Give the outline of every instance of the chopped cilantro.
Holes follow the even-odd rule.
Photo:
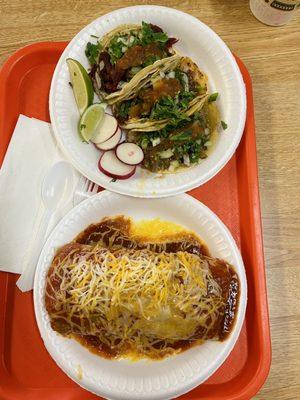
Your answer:
[[[145,150],[148,146],[150,142],[150,141],[147,136],[142,136],[144,137],[140,137],[139,142],[139,143],[142,148],[143,149]]]
[[[211,94],[208,99],[208,102],[213,102],[217,100],[218,96],[218,92]]]
[[[182,162],[184,161],[183,157],[188,154],[191,163],[195,163],[199,161],[200,158],[205,158],[206,156],[202,144],[200,144],[195,141],[188,141],[183,144],[177,145],[174,150],[174,154],[177,160],[178,159]]]
[[[179,94],[179,103],[182,108],[187,108],[189,103],[192,99],[196,97],[194,92],[190,91],[184,91]]]
[[[81,124],[80,127],[80,129],[82,129],[86,128],[86,125],[85,124]]]
[[[143,64],[142,66],[144,67],[154,64],[154,62],[160,59],[161,58],[157,55],[153,55],[148,58],[147,59]]]
[[[114,36],[109,43],[108,52],[110,55],[111,61],[113,64],[124,55],[124,51],[133,46],[138,45],[144,46],[155,42],[159,43],[163,45],[168,41],[168,37],[166,33],[162,32],[155,32],[151,27],[151,25],[145,22],[142,22],[142,28],[138,38],[134,32],[125,35],[123,34]],[[156,60],[161,59],[156,55],[148,58],[142,67],[153,64]],[[134,40],[131,39],[130,41],[127,39],[132,38],[133,36]]]
[[[175,71],[175,78],[181,82],[182,84],[183,82],[182,83],[183,78],[183,73],[184,75],[183,71],[178,68],[175,68],[174,73]]]
[[[178,68],[175,68],[174,73],[175,71],[175,78],[180,81],[181,85],[186,89],[184,90],[188,90],[189,84],[189,82],[187,74]]]
[[[150,115],[150,119],[169,119],[171,124],[175,125],[183,121],[189,121],[190,119],[185,112],[188,107],[189,103],[195,96],[194,92],[183,91],[178,94],[173,98],[170,96],[166,96],[161,98],[155,103],[153,107]]]
[[[130,101],[125,101],[122,103],[120,105],[118,109],[118,114],[121,118],[126,119],[128,116],[129,110],[132,104],[132,101],[128,100]]]
[[[101,51],[102,47],[100,43],[101,42],[98,42],[95,44],[88,42],[86,46],[85,53],[85,54],[88,59],[90,64],[93,65],[97,63],[97,59],[100,51]]]
[[[154,42],[158,42],[164,44],[168,41],[168,37],[166,33],[162,32],[156,32],[152,30],[151,25],[143,21],[142,24],[142,29],[141,34],[142,32],[141,44],[144,45],[149,44]]]
[[[116,61],[122,57],[123,53],[122,49],[124,46],[124,42],[117,40],[123,36],[117,36],[113,37],[111,41],[110,42],[108,49],[108,53],[110,54],[111,61],[113,64],[117,62]]]
[[[175,124],[179,122],[184,120],[188,121],[189,118],[182,109],[178,103],[178,95],[174,99],[170,96],[160,98],[153,106],[150,116],[150,119],[155,119],[159,120],[164,119],[169,119],[171,124]]]
[[[227,123],[225,123],[222,119],[221,123],[223,130],[226,130],[228,127]]]
[[[191,139],[191,136],[192,132],[190,131],[184,131],[186,132],[181,132],[177,134],[170,137],[170,140],[173,141],[183,141]]]
[[[170,125],[167,126],[158,131],[148,132],[139,134],[138,142],[140,146],[144,149],[146,149],[151,142],[156,139],[159,138],[163,139],[168,137],[170,132],[170,131],[174,129],[174,127]]]

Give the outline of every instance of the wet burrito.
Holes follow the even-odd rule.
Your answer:
[[[129,357],[133,359],[145,358],[160,359],[180,352],[211,339],[221,341],[225,340],[233,329],[239,301],[239,279],[234,267],[225,261],[210,256],[207,247],[193,232],[183,231],[177,233],[160,235],[152,242],[146,237],[132,237],[132,221],[123,216],[104,218],[97,224],[89,226],[73,241],[65,245],[57,251],[47,274],[45,293],[45,304],[53,329],[64,336],[74,338],[93,352],[107,358],[118,358]],[[151,231],[151,219],[148,226]],[[161,221],[162,229],[165,224]]]

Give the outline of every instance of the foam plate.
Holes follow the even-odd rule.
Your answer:
[[[37,323],[46,348],[55,361],[65,373],[82,387],[103,397],[115,400],[167,400],[178,396],[192,389],[204,381],[219,368],[231,351],[239,335],[244,319],[247,297],[247,287],[244,267],[242,259],[234,240],[228,230],[215,214],[200,202],[185,194],[165,199],[135,199],[104,191],[79,204],[64,217],[49,237],[42,251],[37,268],[34,285],[34,303]],[[106,216],[113,216],[119,214],[129,216],[136,220],[141,219],[160,218],[178,223],[195,232],[205,241],[213,256],[222,258],[234,265],[239,276],[241,285],[240,302],[235,326],[228,339],[223,342],[210,341],[179,354],[160,361],[145,361],[131,362],[124,360],[108,360],[92,353],[75,341],[61,336],[51,329],[49,318],[44,306],[45,282],[47,272],[57,248],[70,241],[91,223],[97,222]]]
[[[107,189],[119,193],[137,197],[162,197],[182,193],[203,184],[214,176],[229,161],[240,141],[244,128],[246,108],[245,88],[241,74],[233,56],[228,48],[218,35],[202,22],[192,16],[177,10],[165,7],[155,6],[136,6],[116,10],[97,19],[80,31],[69,44],[63,53],[57,65],[52,82],[49,101],[51,121],[56,138],[64,154],[77,169],[89,179]],[[72,91],[69,85],[69,74],[65,60],[70,57],[79,61],[88,69],[88,62],[84,53],[86,43],[92,40],[91,35],[101,36],[117,26],[126,23],[140,23],[142,20],[156,24],[164,29],[171,36],[179,38],[176,49],[183,54],[191,57],[208,76],[211,92],[219,91],[218,105],[220,109],[222,118],[228,125],[227,131],[221,131],[216,145],[209,157],[196,166],[175,174],[168,174],[161,177],[138,168],[136,174],[128,180],[114,182],[98,170],[97,166],[99,157],[99,153],[92,144],[88,145],[80,140],[77,130],[79,116]]]

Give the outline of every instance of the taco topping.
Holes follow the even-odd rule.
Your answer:
[[[160,71],[159,76],[145,85],[141,90],[137,91],[133,99],[122,101],[113,108],[121,125],[126,129],[128,123],[133,120],[147,117],[150,120],[164,120],[168,119],[173,125],[181,121],[188,121],[189,119],[186,113],[192,101],[203,93],[203,89],[201,85],[205,86],[205,76],[195,68],[195,64],[187,58],[182,58],[179,65],[175,68],[168,71]]]
[[[130,132],[128,135],[128,140],[137,143],[143,148],[144,154],[144,159],[142,163],[142,167],[152,172],[168,171],[173,172],[180,167],[186,167],[194,165],[202,159],[205,159],[209,150],[213,144],[215,132],[219,122],[219,113],[215,104],[206,102],[201,111],[197,112],[191,117],[176,124],[170,124],[160,130],[152,132]]]
[[[91,65],[90,75],[94,83],[95,89],[98,94],[103,91],[108,94],[112,93],[120,89],[120,83],[129,81],[140,69],[134,70],[133,68],[139,67],[143,68],[154,63],[156,61],[171,56],[173,53],[172,47],[178,40],[174,38],[169,38],[167,34],[158,26],[143,22],[141,28],[122,32],[122,30],[117,34],[110,38],[108,45],[103,46],[101,41],[96,44],[88,43],[85,52]]]
[[[152,43],[144,46],[138,45],[134,46],[128,49],[124,54],[116,63],[116,68],[126,70],[132,67],[136,67],[144,64],[148,60],[152,57],[159,59],[163,58],[166,54],[158,43]]]
[[[138,97],[139,103],[133,105],[129,108],[128,115],[131,118],[136,118],[144,114],[148,114],[151,110],[156,101],[165,96],[169,96],[173,97],[181,90],[181,85],[179,81],[174,78],[169,79],[161,79],[153,83],[153,87],[143,90],[139,93]]]

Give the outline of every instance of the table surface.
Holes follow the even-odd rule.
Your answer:
[[[255,399],[266,400],[283,400],[300,399],[300,245],[299,241],[300,199],[300,44],[300,10],[292,22],[283,27],[268,27],[257,21],[251,14],[247,0],[239,1],[208,0],[194,1],[188,0],[180,1],[164,0],[164,5],[177,8],[196,16],[215,30],[228,45],[245,63],[252,77],[254,93],[260,186],[265,251],[272,336],[273,360],[269,378]],[[133,0],[115,1],[86,1],[66,0],[61,2],[52,0],[46,1],[1,0],[0,11],[0,65],[16,50],[30,43],[51,40],[69,40],[83,27],[97,17],[117,8],[136,4]],[[157,1],[140,1],[141,4],[163,4]]]

